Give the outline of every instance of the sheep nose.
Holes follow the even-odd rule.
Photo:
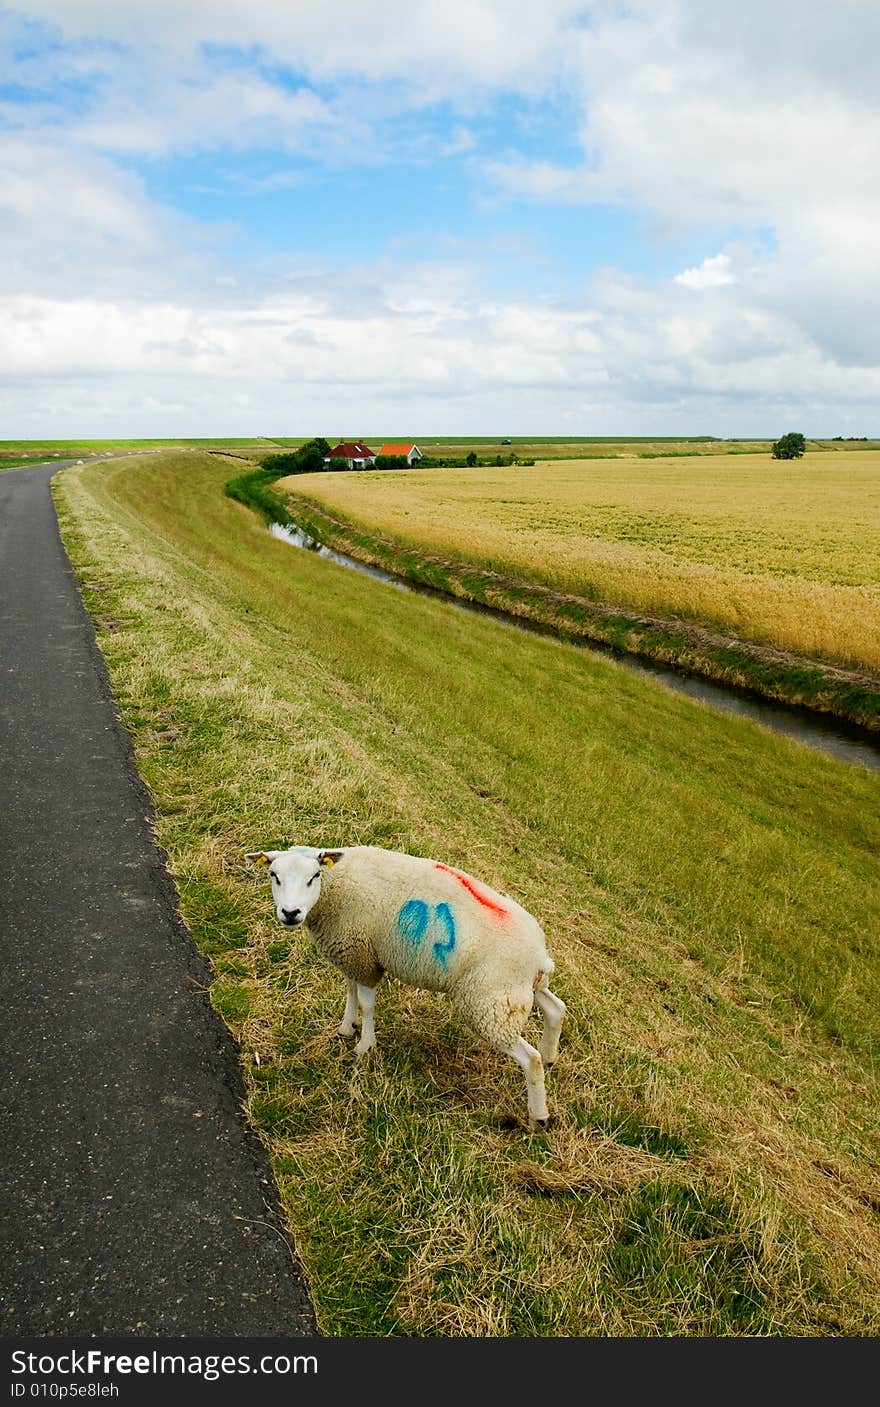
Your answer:
[[[285,924],[294,925],[300,922],[301,908],[290,909],[282,908],[282,920]]]

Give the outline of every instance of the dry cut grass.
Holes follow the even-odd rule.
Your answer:
[[[221,495],[227,464],[193,453],[86,466],[56,480],[63,526],[156,810],[188,925],[216,971],[211,998],[239,1039],[251,1119],[267,1146],[324,1332],[344,1336],[876,1335],[880,1325],[876,1053],[880,910],[878,778],[682,698],[609,662],[383,586],[272,539],[251,513]],[[527,905],[545,925],[569,1013],[561,1057],[550,1080],[555,1126],[537,1138],[526,1133],[521,1072],[461,1029],[443,996],[383,983],[378,1006],[379,1051],[362,1063],[334,1037],[344,983],[307,940],[274,924],[266,883],[242,862],[246,849],[292,843],[372,843],[433,855],[478,874]]]
[[[767,454],[645,460],[621,459],[542,462],[532,467],[421,470],[293,477],[284,485],[377,531],[434,552],[568,592],[660,615],[696,621],[748,639],[839,664],[880,669],[880,450],[810,453],[801,461],[776,463]]]

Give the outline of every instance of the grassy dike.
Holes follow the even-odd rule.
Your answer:
[[[880,1177],[876,1145],[880,897],[880,783],[875,776],[673,694],[615,664],[385,586],[271,539],[258,515],[223,494],[231,463],[193,451],[83,465],[54,480],[62,529],[148,786],[187,924],[216,969],[211,998],[239,1040],[251,1119],[267,1145],[325,1333],[344,1336],[875,1335],[880,1329]],[[520,1070],[474,1043],[439,996],[386,984],[377,1007],[381,1050],[362,1064],[332,1034],[343,1003],[343,981],[300,935],[274,925],[266,882],[243,865],[244,850],[287,843],[373,843],[433,855],[474,872],[526,904],[546,926],[570,1020],[549,1089],[556,1122],[545,1135],[527,1135]]]
[[[441,556],[377,531],[318,502],[286,480],[284,500],[276,487],[271,496],[281,508],[274,515],[279,522],[294,521],[322,542],[365,563],[382,567],[411,581],[548,626],[563,638],[596,641],[621,651],[670,664],[694,674],[742,688],[767,698],[835,716],[871,730],[880,730],[880,684],[875,673],[840,668],[835,665],[721,633],[687,621],[649,616],[632,607],[617,607],[482,567],[464,556],[447,553]]]

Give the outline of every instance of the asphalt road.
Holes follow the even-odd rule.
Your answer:
[[[150,803],[110,696],[106,674],[60,538],[48,486],[60,463],[0,473],[0,940],[4,1013],[0,1025],[0,1173],[3,1203],[0,1233],[0,1332],[5,1336],[289,1337],[317,1334],[308,1292],[283,1234],[277,1195],[264,1150],[241,1116],[242,1089],[235,1045],[204,993],[211,978],[177,912],[175,890],[152,832]]]

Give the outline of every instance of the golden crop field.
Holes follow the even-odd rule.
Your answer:
[[[880,669],[880,450],[809,452],[799,461],[773,461],[768,454],[554,461],[525,466],[300,475],[282,481],[282,486],[374,529],[432,552],[479,563],[506,574],[598,600],[717,627],[743,638],[840,664]]]

